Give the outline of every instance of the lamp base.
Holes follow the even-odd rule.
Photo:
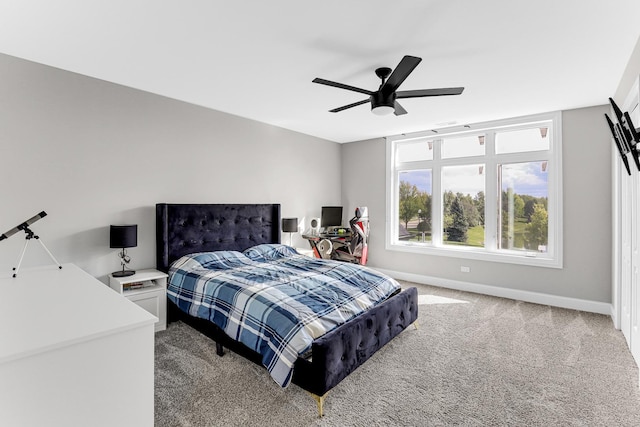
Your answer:
[[[124,277],[131,276],[135,274],[135,271],[131,270],[128,270],[124,271],[117,271],[112,273],[112,276],[115,277]]]

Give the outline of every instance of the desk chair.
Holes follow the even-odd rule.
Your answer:
[[[358,207],[355,211],[355,216],[349,222],[351,230],[351,240],[341,245],[334,245],[333,257],[336,259],[366,265],[368,252],[369,229],[370,230],[368,214],[368,207]]]

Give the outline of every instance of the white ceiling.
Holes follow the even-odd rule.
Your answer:
[[[310,2],[299,0],[240,1],[192,0],[0,0],[0,52],[338,142],[347,142],[459,124],[464,124],[557,110],[604,104],[614,93],[640,33],[640,0],[482,0],[405,0],[387,1],[371,0]],[[401,100],[408,115],[379,117],[371,113],[367,104],[338,113],[328,113],[330,109],[367,98],[361,94],[311,83],[316,76],[375,91],[380,82],[373,72],[379,66],[394,68],[405,54],[422,57],[423,61],[402,85],[399,90],[465,86],[463,95]]]

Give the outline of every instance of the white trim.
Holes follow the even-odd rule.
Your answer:
[[[609,313],[612,319],[613,325],[616,330],[620,330],[620,320],[618,316],[618,310],[614,304],[611,304],[611,312]]]
[[[387,139],[396,140],[407,140],[424,138],[435,139],[441,138],[444,136],[449,136],[468,133],[478,133],[488,129],[511,128],[516,129],[520,127],[526,128],[535,123],[548,121],[554,115],[562,113],[559,110],[554,112],[542,113],[531,115],[478,123],[461,126],[455,126],[417,132],[387,136]]]
[[[399,280],[404,280],[416,283],[469,292],[487,295],[533,303],[600,314],[609,315],[613,317],[613,308],[611,304],[607,303],[560,296],[529,291],[506,288],[483,284],[460,281],[397,271],[375,268],[375,270]]]
[[[510,252],[504,250],[497,252],[492,252],[484,250],[480,248],[468,247],[458,247],[454,246],[448,247],[440,246],[436,247],[426,243],[399,242],[387,248],[388,250],[429,255],[478,260],[530,266],[562,269],[562,262],[535,252],[516,251]]]
[[[622,330],[627,340],[628,330],[627,332],[628,325],[622,325],[622,319],[625,319],[622,312],[624,304],[622,300],[623,294],[623,239],[620,237],[624,226],[622,204],[624,198],[620,196],[624,188],[623,183],[627,176],[626,170],[622,169],[621,164],[620,156],[618,152],[614,147],[613,138],[610,145],[612,173],[612,195],[611,199],[612,207],[612,303],[613,306],[612,317],[615,329]],[[627,111],[631,114],[634,108],[637,108],[640,83],[640,78],[636,78],[622,106],[622,110]],[[613,108],[609,107],[609,115],[614,116]],[[633,162],[630,162],[630,168],[634,167]],[[631,169],[632,174],[635,173],[635,169]],[[628,305],[631,301],[623,301]],[[623,231],[627,231],[626,227]]]
[[[612,167],[612,194],[611,198],[612,206],[612,268],[612,318],[615,329],[621,330],[621,268],[622,264],[620,231],[621,233],[621,222],[620,195],[621,187],[620,178],[619,155],[616,150],[612,149],[610,159]]]

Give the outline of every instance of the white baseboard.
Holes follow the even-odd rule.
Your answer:
[[[422,284],[488,295],[522,301],[557,307],[577,310],[613,316],[613,304],[559,296],[522,290],[506,288],[489,285],[445,279],[441,278],[376,268],[376,270],[388,275],[396,279],[409,281]]]

